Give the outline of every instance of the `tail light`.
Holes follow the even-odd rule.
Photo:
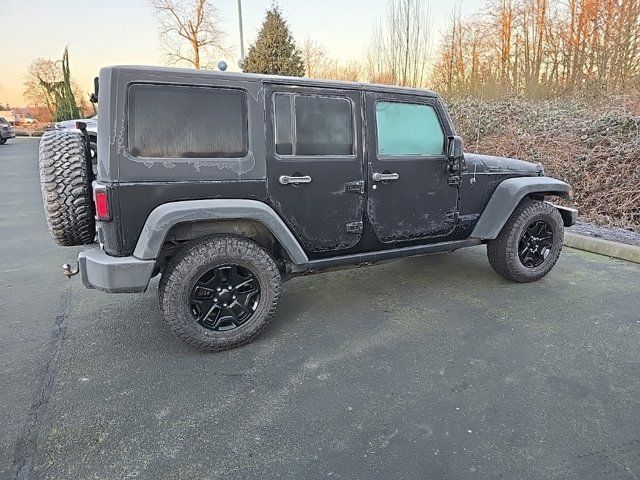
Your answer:
[[[107,187],[99,184],[94,184],[93,191],[93,197],[96,215],[96,219],[99,221],[111,221],[109,194]]]

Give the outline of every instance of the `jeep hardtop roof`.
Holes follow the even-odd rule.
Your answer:
[[[210,70],[199,70],[183,68],[150,66],[132,65],[116,65],[103,68],[109,70],[115,70],[120,74],[135,76],[136,73],[148,74],[152,72],[160,76],[164,73],[174,76],[183,76],[187,79],[192,79],[217,77],[232,80],[268,83],[272,82],[280,84],[298,85],[312,87],[331,87],[345,89],[362,90],[385,93],[403,93],[417,96],[438,97],[436,93],[430,90],[360,82],[344,81],[272,75]]]

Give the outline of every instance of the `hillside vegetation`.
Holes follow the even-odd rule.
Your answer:
[[[629,96],[606,96],[588,99],[527,100],[516,97],[488,101],[470,97],[453,102],[449,105],[452,117],[460,135],[464,138],[466,151],[512,157],[543,163],[547,175],[568,181],[573,187],[575,204],[579,208],[581,217],[605,225],[625,227],[640,231],[640,94]]]

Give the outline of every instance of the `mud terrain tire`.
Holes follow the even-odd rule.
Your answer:
[[[85,139],[79,132],[68,130],[52,130],[44,133],[39,145],[39,167],[41,186],[46,219],[51,235],[58,244],[65,246],[75,246],[93,243],[95,238],[95,222],[92,196],[91,175],[85,155]]]

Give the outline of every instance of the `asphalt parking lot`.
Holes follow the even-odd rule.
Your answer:
[[[439,256],[406,259],[383,265],[295,279],[288,282],[277,318],[256,343],[218,355],[198,353],[176,342],[160,324],[155,285],[145,294],[113,295],[83,289],[79,278],[64,279],[60,265],[74,259],[78,249],[57,247],[48,235],[42,209],[37,172],[37,140],[17,139],[0,147],[0,259],[0,479],[219,479],[317,478],[358,479],[637,479],[640,475],[640,266],[566,248],[555,270],[538,284],[511,284],[491,271],[482,246]]]

